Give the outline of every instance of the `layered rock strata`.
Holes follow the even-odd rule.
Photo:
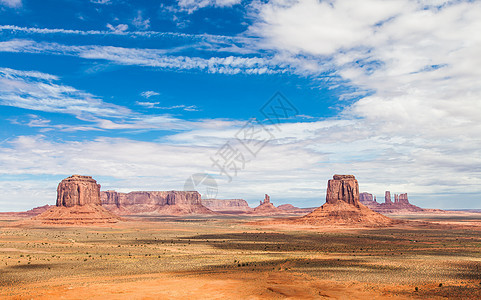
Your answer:
[[[249,206],[246,200],[242,199],[202,199],[202,204],[206,207],[213,211],[225,213],[242,213],[247,212],[253,210]]]
[[[122,215],[150,214],[159,215],[174,215],[197,214],[216,214],[206,207],[202,204],[201,195],[196,191],[136,191],[128,193],[122,193],[114,191],[103,191],[100,195],[102,206],[113,212]]]
[[[329,180],[326,195],[326,203],[309,214],[295,220],[295,223],[301,224],[318,225],[324,225],[363,226],[387,226],[393,224],[394,220],[373,211],[359,202],[359,188],[358,183],[353,175],[334,175],[333,179]]]
[[[114,223],[118,221],[119,217],[111,213],[101,206],[100,195],[100,185],[90,176],[72,175],[59,183],[57,190],[57,197],[56,206],[52,207],[32,219],[39,220],[45,224],[74,225],[95,224]]]

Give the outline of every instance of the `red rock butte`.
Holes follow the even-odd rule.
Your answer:
[[[391,197],[390,191],[386,191],[384,203],[378,203],[373,195],[369,193],[365,192],[360,194],[360,202],[375,211],[383,214],[390,213],[403,213],[418,212],[422,212],[433,211],[431,210],[427,210],[414,205],[409,202],[407,193],[398,194],[394,194],[394,202],[392,202]]]
[[[40,214],[32,219],[39,220],[45,224],[74,225],[103,224],[106,223],[113,223],[118,222],[119,218],[101,206],[100,197],[100,185],[90,176],[72,175],[59,183],[57,190],[57,201],[55,206]]]
[[[394,224],[394,220],[373,211],[359,202],[359,187],[358,182],[353,175],[334,175],[332,179],[328,181],[326,197],[326,203],[309,214],[305,216],[296,219],[294,223],[300,224],[319,225],[328,225],[367,226],[371,227],[384,226]]]
[[[265,197],[263,201],[261,199],[260,204],[260,205],[255,208],[251,211],[249,212],[250,214],[265,215],[272,215],[285,213],[285,211],[279,209],[273,205],[270,201],[270,196],[267,194],[265,194]]]
[[[60,182],[57,189],[57,199],[56,206],[72,207],[78,205],[84,205],[88,204],[97,205],[101,205],[100,196],[100,190],[101,186],[90,176],[73,175],[65,179]]]
[[[359,206],[359,187],[358,182],[353,175],[334,175],[332,179],[328,181],[327,191],[326,196],[326,203],[334,204],[338,202],[338,201],[342,201],[352,205]]]

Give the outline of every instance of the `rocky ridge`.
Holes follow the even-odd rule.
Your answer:
[[[201,201],[204,206],[213,211],[224,213],[243,213],[253,210],[249,206],[246,200],[242,199],[202,199]]]
[[[115,213],[121,215],[147,214],[154,215],[175,215],[198,214],[216,214],[202,204],[201,195],[196,191],[135,191],[127,193],[123,193],[114,191],[102,191],[100,195],[102,206]]]
[[[375,200],[372,199],[373,195],[369,193],[361,193],[360,201],[365,205],[371,209],[377,212],[385,214],[386,213],[394,213],[417,212],[427,212],[432,210],[427,210],[414,205],[409,202],[407,193],[398,194],[394,194],[394,203],[392,200],[390,191],[386,191],[384,203],[379,203]]]

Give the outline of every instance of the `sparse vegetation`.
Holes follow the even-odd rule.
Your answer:
[[[37,228],[20,228],[2,231],[2,247],[14,250],[1,253],[0,285],[9,286],[21,293],[21,286],[71,276],[105,277],[164,273],[189,274],[221,274],[232,272],[259,274],[272,273],[304,274],[321,280],[326,279],[341,283],[354,281],[369,285],[386,284],[405,286],[405,295],[412,295],[414,290],[418,296],[468,295],[480,292],[481,268],[481,231],[476,230],[456,229],[447,230],[441,227],[393,228],[384,228],[349,231],[344,230],[316,231],[298,230],[288,231],[258,229],[254,226],[242,224],[237,216],[234,222],[227,218],[212,222],[199,218],[194,222],[177,222],[178,218],[159,218],[149,223],[133,223],[123,227],[109,228]],[[76,243],[70,243],[68,239],[75,239]]]

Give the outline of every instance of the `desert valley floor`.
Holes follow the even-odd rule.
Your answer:
[[[78,227],[70,226],[49,226],[21,221],[18,217],[0,216],[0,299],[49,299],[59,297],[85,299],[138,299],[151,298],[186,299],[196,297],[215,299],[339,298],[344,299],[378,299],[388,297],[394,299],[417,298],[481,298],[481,214],[470,213],[448,214],[417,214],[390,216],[395,218],[411,221],[384,228],[352,228],[329,226],[317,226],[285,225],[266,221],[274,218],[244,215],[216,216],[151,217],[147,216],[126,217],[114,224]]]

